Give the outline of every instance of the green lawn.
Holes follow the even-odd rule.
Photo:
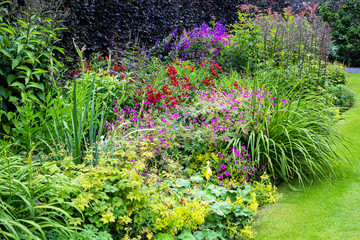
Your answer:
[[[283,193],[283,198],[276,204],[268,204],[261,208],[259,212],[259,217],[256,221],[257,239],[318,239],[324,240],[333,239],[349,240],[352,239],[360,240],[360,162],[356,159],[360,159],[360,74],[352,74],[350,85],[357,95],[356,103],[351,109],[343,114],[345,120],[339,122],[338,125],[342,132],[350,138],[351,142],[350,149],[356,157],[350,156],[354,169],[343,167],[346,177],[327,182],[315,181],[311,187],[303,191],[293,191],[285,184],[279,187],[280,192]]]

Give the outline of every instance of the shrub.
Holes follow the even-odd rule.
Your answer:
[[[337,84],[339,85],[331,86],[326,89],[328,93],[332,96],[334,103],[335,106],[342,108],[342,110],[344,110],[348,109],[354,104],[355,100],[355,93],[350,90],[347,86],[342,84]]]
[[[347,78],[348,78],[344,70],[345,68],[345,66],[343,64],[336,62],[333,63],[328,65],[326,71],[326,79],[329,85],[335,85],[333,86],[340,84],[344,85],[346,84],[348,80]]]
[[[53,27],[51,19],[43,19],[44,26],[38,25],[34,25],[33,21],[39,17],[35,14],[28,14],[25,19],[17,19],[14,23],[9,23],[7,17],[0,17],[0,34],[1,38],[0,45],[0,102],[1,131],[9,134],[11,129],[15,121],[16,113],[22,106],[28,97],[35,102],[44,101],[44,93],[48,88],[51,83],[49,68],[52,72],[57,68],[63,65],[55,59],[53,55],[54,50],[62,52],[62,49],[53,45],[58,39],[56,33],[61,29]],[[55,64],[51,67],[51,61]]]
[[[345,63],[351,66],[360,66],[360,60],[358,56],[360,55],[360,51],[358,46],[360,45],[360,37],[359,39],[360,27],[359,23],[360,17],[360,6],[357,0],[350,0],[342,1],[333,0],[329,1],[325,1],[318,7],[318,12],[322,17],[325,22],[326,20],[333,29],[331,33],[335,44],[337,48],[337,53],[331,56],[337,60]]]

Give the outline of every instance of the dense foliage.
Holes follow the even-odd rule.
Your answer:
[[[360,66],[360,52],[359,48],[360,42],[360,23],[359,25],[360,17],[360,3],[356,0],[347,0],[343,1],[332,0],[328,1],[324,1],[319,7],[318,12],[322,17],[322,18],[329,23],[332,28],[332,33],[334,48],[332,55],[333,58],[337,60],[345,63],[351,66],[358,67]]]
[[[4,16],[0,30],[2,38],[1,63],[6,71],[0,79],[5,79],[1,91],[3,113],[0,148],[1,211],[0,232],[9,239],[132,239],[253,239],[252,221],[259,207],[266,203],[274,203],[280,198],[275,185],[283,181],[300,186],[317,178],[329,179],[339,174],[338,165],[348,163],[340,149],[347,142],[334,126],[340,112],[334,105],[349,107],[354,96],[343,93],[347,79],[342,66],[336,63],[329,65],[327,59],[330,38],[328,25],[314,14],[314,6],[296,15],[288,7],[283,16],[268,10],[266,14],[253,5],[244,5],[238,15],[239,21],[228,30],[219,22],[189,29],[176,39],[176,31],[149,49],[142,50],[130,45],[122,52],[110,51],[108,56],[93,52],[90,58],[85,57],[86,47],[78,48],[79,41],[73,40],[74,48],[78,55],[78,63],[66,69],[54,59],[53,50],[63,50],[53,46],[57,39],[51,20],[30,21],[37,14],[29,13],[28,24],[20,17]],[[13,111],[3,108],[17,99]],[[210,1],[198,6],[212,6]],[[127,7],[134,7],[136,3],[128,2]]]

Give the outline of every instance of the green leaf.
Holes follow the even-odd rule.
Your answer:
[[[11,85],[12,83],[16,78],[16,76],[12,74],[11,74],[7,76],[7,81],[8,85]]]
[[[175,181],[176,185],[177,185],[181,187],[189,187],[190,185],[190,181],[188,180],[182,179],[178,179]]]
[[[63,54],[65,54],[63,48],[55,47],[57,46],[52,46],[51,48],[56,50]]]
[[[8,112],[6,115],[8,120],[10,120],[15,116],[14,112]]]
[[[185,228],[177,238],[177,240],[196,240],[192,234],[190,230],[186,229]]]
[[[18,56],[14,59],[12,61],[12,69],[16,68],[19,64],[21,61],[21,56],[20,55]]]
[[[15,87],[19,87],[22,91],[23,90],[25,89],[25,85],[19,82],[15,82],[9,86]]]
[[[8,89],[2,86],[0,86],[0,95],[2,95],[6,100],[8,98],[11,93],[12,92]]]
[[[19,100],[20,100],[20,99],[14,96],[10,96],[9,101],[10,102],[15,102]]]
[[[210,240],[216,240],[220,238],[221,240],[221,234],[213,231],[209,229],[205,229],[203,230],[194,232],[193,236],[194,236],[196,240],[205,240],[203,239]]]
[[[0,27],[1,30],[5,31],[14,36],[15,34],[15,30],[11,28],[10,29],[10,25],[9,27]]]
[[[6,133],[9,134],[10,132],[10,126],[6,125],[7,124],[3,124],[3,128]]]
[[[216,202],[216,203],[212,205],[210,209],[220,216],[224,216],[230,213],[233,207],[232,205],[227,202]]]
[[[25,52],[32,61],[34,64],[35,62],[35,57],[33,52],[28,50],[25,50]]]
[[[17,54],[18,54],[24,49],[25,45],[24,44],[20,44],[18,45]]]
[[[169,234],[159,233],[157,234],[156,234],[153,240],[174,240],[174,236],[173,236]]]
[[[40,89],[42,89],[39,83],[33,82],[29,82],[29,83],[26,87],[26,89],[32,87]]]
[[[3,49],[1,49],[0,52],[1,52],[6,56],[10,58],[12,58],[12,56],[7,50]]]

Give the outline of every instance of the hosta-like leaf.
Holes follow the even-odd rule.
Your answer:
[[[233,205],[232,205],[227,202],[216,202],[216,203],[212,205],[210,209],[220,216],[224,216],[228,214],[232,211]]]

